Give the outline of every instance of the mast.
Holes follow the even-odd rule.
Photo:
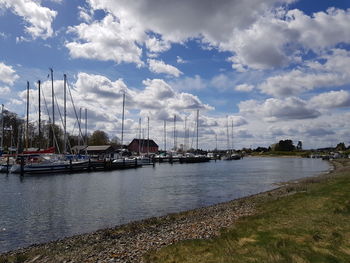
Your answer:
[[[147,121],[148,125],[147,130],[147,153],[149,157],[150,142],[149,139],[150,141],[149,134],[149,117],[147,117]]]
[[[78,119],[79,125],[79,131],[78,142],[78,146],[82,145],[81,144],[81,140],[82,134],[80,126],[81,128],[81,115],[82,109],[80,106],[79,113],[79,121]]]
[[[25,139],[26,147],[26,151],[28,150],[28,146],[29,130],[29,81],[27,81],[27,108],[26,113],[27,111],[26,118],[26,141]]]
[[[216,146],[215,151],[217,151],[217,134],[215,132],[215,136]]]
[[[122,127],[121,142],[121,146],[123,150],[123,144],[124,128],[124,121],[125,105],[125,92],[124,90],[123,97],[123,101],[122,116]]]
[[[54,98],[54,92],[53,75],[53,70],[54,69],[50,68],[51,78],[52,94],[52,128],[53,126],[52,131],[52,146],[55,147],[55,138],[54,140],[55,136],[54,134],[55,128],[55,115]]]
[[[85,138],[84,142],[85,150],[88,144],[87,137],[87,108],[85,108]]]
[[[199,110],[197,110],[197,133],[196,144],[196,148],[198,152],[198,133],[199,119]]]
[[[176,113],[174,116],[174,150],[175,152],[177,147],[176,142]]]
[[[185,116],[185,120],[184,127],[185,125],[184,130],[184,140],[183,151],[187,150],[186,149],[186,142],[187,130],[186,132],[187,126],[187,116]]]
[[[233,133],[233,120],[231,120],[231,146],[232,150],[231,151],[233,152],[234,148],[233,145],[234,147],[233,136],[234,138]]]
[[[41,148],[41,82],[42,81],[38,80],[38,122],[39,138],[39,148]]]
[[[226,125],[227,131],[227,152],[229,149],[229,135],[228,120],[228,115],[226,115],[226,119],[227,121]]]
[[[139,118],[139,146],[138,144],[139,148],[139,154],[140,156],[141,148],[141,118]]]
[[[66,91],[67,77],[65,73],[64,76],[64,146],[63,151],[65,155],[67,152],[67,140],[66,119],[67,112],[66,111]]]
[[[164,149],[166,153],[166,120],[164,120]]]
[[[2,129],[1,136],[1,140],[0,151],[3,151],[4,137],[4,104],[2,104],[1,117],[1,128],[2,126],[1,131]]]

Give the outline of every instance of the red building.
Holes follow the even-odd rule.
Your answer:
[[[142,139],[133,139],[131,143],[128,146],[128,150],[131,152],[139,152],[140,150],[140,153],[157,153],[158,151],[159,146],[152,140]]]

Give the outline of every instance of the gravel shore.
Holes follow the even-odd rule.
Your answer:
[[[113,228],[101,230],[88,234],[79,235],[48,243],[35,245],[0,255],[0,263],[5,262],[63,262],[67,263],[80,262],[142,262],[143,255],[149,251],[163,247],[182,240],[211,238],[219,234],[222,229],[233,225],[238,218],[251,215],[257,212],[257,205],[262,202],[291,194],[304,189],[306,184],[313,183],[333,175],[331,173],[284,184],[274,190],[243,198],[211,206],[174,214],[142,220]]]

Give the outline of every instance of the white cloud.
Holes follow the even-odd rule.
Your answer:
[[[188,90],[186,91],[193,90],[201,90],[207,88],[208,85],[207,84],[199,75],[195,75],[194,77],[186,77],[179,79],[173,80],[175,81],[170,82],[173,88],[179,91],[183,91]]]
[[[211,81],[211,85],[213,86],[220,91],[228,90],[229,89],[233,87],[234,85],[230,79],[229,79],[227,75],[223,74],[219,74],[219,75],[213,77]]]
[[[92,22],[94,13],[92,9],[80,6],[78,6],[79,14],[79,18],[83,21],[89,23],[91,23]]]
[[[163,73],[177,77],[178,77],[183,73],[175,67],[171,65],[166,64],[162,61],[157,60],[153,59],[149,59],[148,62],[150,71],[154,72],[155,73]]]
[[[12,67],[12,66],[5,65],[4,63],[0,62],[0,82],[10,85],[13,85],[14,83],[19,77],[16,73],[16,72]]]
[[[46,7],[41,6],[38,1],[26,0],[0,0],[0,8],[8,8],[15,14],[22,17],[26,23],[25,30],[30,35],[34,38],[39,37],[45,39],[53,35],[52,23],[57,14],[57,12]]]
[[[242,84],[238,85],[234,88],[236,91],[243,92],[251,92],[254,88],[254,86],[252,85],[245,84]]]
[[[246,119],[244,117],[240,116],[231,116],[229,117],[231,121],[231,122],[235,128],[236,127],[237,127],[245,125],[248,123]]]
[[[265,121],[272,122],[283,120],[303,119],[318,118],[321,114],[316,110],[307,105],[307,102],[295,97],[290,97],[285,99],[276,99],[272,98],[268,99],[262,103],[255,100],[242,101],[239,104],[240,113],[243,114],[254,115],[258,117],[263,117]]]
[[[249,28],[241,29],[235,28],[233,33],[229,41],[220,43],[219,47],[223,50],[235,53],[230,59],[233,64],[233,68],[239,71],[244,71],[248,68],[257,69],[263,69],[276,68],[286,66],[292,62],[298,63],[301,59],[302,54],[310,50],[320,54],[324,50],[335,47],[339,43],[350,43],[350,33],[348,29],[350,22],[350,10],[343,10],[331,8],[324,12],[315,13],[311,16],[306,15],[301,11],[296,9],[288,11],[283,10],[267,13],[259,18]]]
[[[278,75],[267,78],[258,88],[264,93],[279,97],[292,96],[318,88],[340,86],[350,82],[350,52],[342,49],[334,49],[328,54],[322,56],[315,60],[305,63],[305,66],[298,69],[294,69],[288,72],[282,73]],[[318,61],[321,59],[326,61],[322,63]]]
[[[67,42],[66,47],[70,50],[70,55],[74,58],[81,58],[96,59],[106,61],[111,60],[120,63],[124,62],[131,63],[135,63],[139,66],[144,65],[140,58],[142,54],[142,49],[135,43],[143,39],[143,33],[136,29],[130,28],[128,24],[115,18],[113,15],[107,15],[102,21],[89,24],[83,23],[74,27],[70,27],[68,31],[77,35],[79,40],[71,42]]]
[[[107,15],[102,21],[89,24],[83,24],[73,27],[69,30],[77,34],[77,40],[65,44],[73,57],[79,57],[103,60],[112,60],[118,62],[133,62],[140,65],[141,49],[143,45],[151,52],[164,52],[170,48],[171,43],[178,43],[182,44],[189,40],[197,38],[202,40],[203,45],[225,49],[223,43],[230,43],[235,29],[246,29],[255,22],[261,14],[277,4],[293,2],[295,0],[267,0],[262,2],[258,0],[240,1],[226,0],[214,3],[208,0],[198,2],[198,0],[164,1],[143,0],[131,3],[130,1],[122,0],[113,1],[105,0],[87,0],[92,12],[96,10],[103,10]],[[89,21],[90,17],[88,13],[82,10],[79,15]],[[122,50],[132,58],[124,59]],[[113,42],[113,46],[108,46],[107,53],[105,48],[108,42]],[[92,32],[96,39],[87,35],[87,31]],[[233,51],[230,47],[227,51]]]
[[[169,42],[159,39],[158,39],[155,37],[150,37],[145,41],[146,47],[147,47],[149,51],[157,53],[159,52],[163,52],[169,50],[171,46]]]
[[[9,94],[11,90],[10,89],[10,88],[6,86],[5,87],[1,87],[0,85],[0,92],[1,96],[4,95]]]
[[[179,55],[178,57],[177,55],[177,60],[176,60],[178,64],[184,64],[189,62],[185,60],[181,57]]]
[[[325,93],[322,93],[310,99],[310,104],[316,108],[330,108],[349,107],[350,105],[350,93],[346,91],[342,90],[338,91],[333,91]]]

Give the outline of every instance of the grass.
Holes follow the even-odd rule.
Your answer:
[[[153,251],[144,257],[146,262],[178,263],[182,262],[193,263],[201,263],[260,262],[294,262],[298,263],[315,262],[350,262],[350,168],[336,173],[336,176],[323,180],[319,180],[315,183],[307,183],[293,194],[278,198],[271,198],[259,205],[257,214],[241,219],[229,229],[223,230],[220,236],[209,240],[188,240],[169,246],[157,251]]]

